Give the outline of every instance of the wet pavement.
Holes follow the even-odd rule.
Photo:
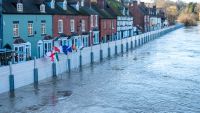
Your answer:
[[[7,92],[0,95],[0,113],[58,113],[136,113],[164,113],[169,112],[180,113],[184,112],[189,113],[200,113],[200,34],[200,27],[191,27],[189,28],[182,28],[168,34],[160,38],[150,42],[141,47],[122,56],[115,57],[109,60],[83,68],[82,71],[75,71],[70,74],[66,73],[55,79],[50,78],[40,82],[38,89],[34,89],[32,84],[16,90],[15,97],[10,99]]]

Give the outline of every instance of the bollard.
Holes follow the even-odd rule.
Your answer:
[[[138,46],[140,46],[140,42],[141,43],[139,38],[138,41]]]
[[[128,47],[129,49],[128,41],[126,44],[126,52],[128,52]]]
[[[52,64],[52,69],[53,77],[57,77],[56,70],[56,63],[54,61]]]
[[[91,52],[90,54],[91,58],[91,64],[93,64],[94,59],[94,55],[92,51]]]
[[[108,58],[112,57],[111,56],[111,52],[110,54],[111,50],[110,52],[110,47],[108,47]]]
[[[137,46],[137,40],[135,40],[135,49]]]
[[[15,89],[14,80],[14,75],[12,73],[12,63],[10,61],[9,66],[10,73],[9,78],[9,79],[10,93],[13,94],[14,94]]]
[[[133,49],[133,41],[131,39],[131,49]]]
[[[100,53],[100,61],[103,61],[103,50],[101,48]]]
[[[80,53],[79,60],[79,65],[81,69],[82,67],[82,55]]]
[[[71,59],[69,58],[67,59],[68,67],[68,72],[71,72]]]
[[[37,86],[38,84],[38,69],[36,65],[36,57],[34,57],[34,86]]]
[[[121,52],[123,55],[123,44],[121,44]]]
[[[117,55],[117,45],[115,45],[115,55]]]

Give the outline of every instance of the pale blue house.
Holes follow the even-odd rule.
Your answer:
[[[40,0],[22,0],[24,1],[16,0],[3,0],[3,13],[2,17],[3,25],[3,42],[2,40],[3,47],[8,47],[13,48],[11,49],[15,51],[14,60],[16,62],[22,62],[33,58],[34,57],[40,58],[41,57],[46,53],[52,50],[53,43],[52,32],[52,17],[48,12],[48,8],[44,6],[46,5]]]

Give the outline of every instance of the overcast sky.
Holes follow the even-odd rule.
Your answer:
[[[188,3],[189,2],[199,2],[200,4],[200,0],[181,0]],[[141,0],[139,1],[150,2],[155,0]],[[174,1],[178,1],[176,0],[171,0]]]

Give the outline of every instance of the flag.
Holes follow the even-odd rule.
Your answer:
[[[53,49],[54,51],[60,53],[61,52],[59,48],[54,46]]]
[[[50,53],[52,54],[48,57],[50,57],[52,62],[54,62],[54,57],[55,53],[53,52]]]
[[[59,63],[59,58],[58,53],[55,53],[56,59]]]
[[[62,49],[63,53],[67,55],[68,53],[72,52],[72,47],[64,45],[63,47],[62,45]]]

